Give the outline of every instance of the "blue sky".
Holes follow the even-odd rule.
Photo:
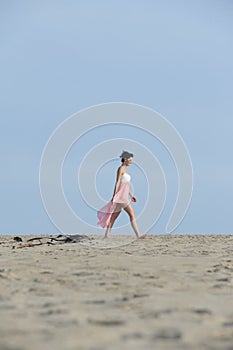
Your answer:
[[[0,61],[1,77],[0,81],[1,145],[1,219],[0,234],[56,233],[60,231],[51,223],[42,203],[39,186],[39,168],[42,151],[52,132],[69,116],[82,109],[93,105],[115,101],[136,103],[156,110],[171,122],[184,139],[191,157],[194,171],[194,187],[192,200],[186,216],[174,233],[232,233],[233,167],[232,163],[233,97],[233,3],[229,0],[209,0],[109,1],[51,1],[23,1],[0,1],[0,40],[1,50]],[[160,219],[150,232],[163,233],[174,199],[176,181],[173,167],[162,146],[157,144],[158,156],[170,181],[165,209]],[[70,200],[77,209],[80,205],[72,195],[75,184],[74,168],[78,166],[78,145],[75,145],[67,161],[64,187]],[[106,139],[112,133],[101,128],[100,134],[91,136],[92,142]],[[144,198],[144,188],[135,185],[135,191],[142,204]],[[127,138],[129,130],[122,128],[111,131]],[[150,140],[141,135],[139,141],[150,146]],[[88,217],[93,226],[97,218]],[[109,192],[113,186],[109,179]],[[137,171],[132,165],[132,174]],[[140,205],[134,209],[139,212]],[[86,208],[82,206],[83,216]],[[113,173],[112,182],[116,179]]]

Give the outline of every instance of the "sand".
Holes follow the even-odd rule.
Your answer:
[[[36,236],[20,236],[23,242],[17,242],[12,237],[0,236],[0,350],[20,350],[63,349],[67,350],[88,349],[154,349],[158,350],[163,349],[214,349],[233,350],[233,235],[153,235],[143,240],[134,240],[134,236],[111,236],[106,240],[99,236],[83,236],[74,243],[64,241],[64,235],[56,239],[61,241],[51,240],[52,236],[45,236],[39,240],[27,240]]]

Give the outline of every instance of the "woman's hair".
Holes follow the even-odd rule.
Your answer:
[[[121,155],[120,156],[122,162],[123,164],[125,159],[129,159],[129,158],[133,157],[133,154],[128,152],[124,150],[123,150]]]

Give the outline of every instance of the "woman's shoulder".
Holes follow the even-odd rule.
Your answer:
[[[117,173],[122,174],[124,173],[124,165],[123,167],[122,165],[118,167],[117,172]]]

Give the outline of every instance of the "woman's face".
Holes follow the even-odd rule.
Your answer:
[[[127,166],[131,165],[132,161],[133,161],[133,157],[131,157],[127,159],[124,161],[125,166],[126,165]]]

